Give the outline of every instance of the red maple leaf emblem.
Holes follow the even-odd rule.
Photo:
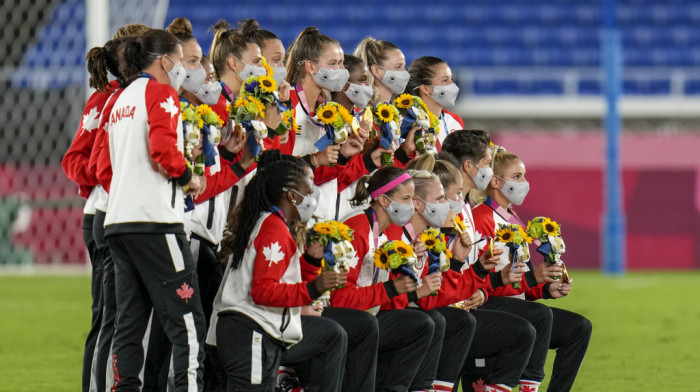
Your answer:
[[[176,290],[177,295],[182,299],[184,299],[188,304],[188,300],[192,298],[194,291],[187,283],[183,283],[181,287],[177,289]]]
[[[475,384],[473,381],[472,385],[474,392],[485,392],[486,388],[486,384],[485,386],[483,379],[479,379]]]
[[[522,392],[533,392],[537,391],[537,388],[533,386],[530,386],[521,384],[519,388],[519,391]]]

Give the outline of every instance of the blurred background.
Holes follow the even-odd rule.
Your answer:
[[[606,108],[604,74],[601,65],[601,34],[604,19],[603,0],[581,1],[572,0],[382,1],[357,0],[353,2],[272,0],[265,1],[163,0],[4,0],[0,6],[0,49],[4,55],[0,60],[0,118],[3,122],[0,146],[0,267],[85,266],[86,259],[81,230],[83,200],[78,196],[77,187],[66,178],[59,164],[80,123],[83,106],[90,91],[86,87],[85,53],[90,45],[102,45],[122,24],[139,22],[160,29],[180,15],[189,18],[205,54],[213,37],[210,28],[221,17],[235,24],[239,19],[254,18],[288,45],[304,27],[312,25],[341,42],[346,52],[351,53],[366,34],[394,43],[402,49],[408,62],[427,54],[445,59],[451,67],[461,91],[455,111],[464,118],[466,129],[488,129],[496,143],[519,155],[526,165],[532,189],[519,213],[525,219],[544,214],[560,222],[568,249],[564,258],[571,269],[596,269],[602,266],[606,155],[603,122]],[[688,0],[618,0],[616,15],[622,38],[622,77],[620,154],[622,206],[626,220],[626,265],[628,269],[690,269],[700,267],[700,88],[700,1]],[[94,25],[102,26],[107,35],[95,33]]]

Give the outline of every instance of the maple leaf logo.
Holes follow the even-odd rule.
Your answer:
[[[473,381],[472,386],[475,392],[485,392],[486,388],[486,384],[485,386],[483,379],[479,379],[475,384]]]
[[[274,263],[276,264],[285,257],[285,255],[280,246],[278,242],[273,242],[275,243],[271,243],[269,247],[263,247],[263,253],[265,257],[266,261],[269,261],[269,267]]]
[[[179,110],[179,108],[175,105],[174,101],[170,95],[165,101],[160,103],[160,107],[164,109],[165,112],[170,114],[171,118],[178,114]]]
[[[81,125],[81,130],[82,128],[81,134],[85,131],[91,132],[91,130],[96,129],[99,124],[99,112],[97,111],[97,107],[93,107],[87,114],[83,115]]]
[[[534,392],[538,389],[533,386],[530,386],[521,384],[519,387],[519,391],[522,392]]]
[[[183,283],[180,288],[176,289],[176,292],[178,296],[182,299],[184,299],[188,304],[188,300],[192,298],[194,291],[187,283]]]

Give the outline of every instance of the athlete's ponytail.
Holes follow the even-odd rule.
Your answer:
[[[181,45],[179,39],[172,34],[162,30],[156,29],[152,29],[138,37],[137,39],[129,41],[124,44],[123,60],[120,64],[119,69],[122,75],[135,75],[142,71],[155,61],[155,59],[164,54],[173,54],[177,49],[178,45]]]
[[[355,207],[364,204],[371,196],[371,194],[385,185],[407,172],[405,170],[390,166],[381,168],[376,171],[370,176],[363,176],[358,180],[354,197],[350,200],[350,204]],[[382,193],[391,196],[396,191],[397,187],[395,187]]]
[[[287,51],[287,59],[286,63],[287,75],[286,80],[293,86],[300,82],[306,73],[304,66],[305,61],[309,60],[315,62],[319,61],[318,60],[329,47],[335,45],[340,47],[340,43],[336,40],[320,33],[318,28],[314,27],[306,27],[290,45]]]

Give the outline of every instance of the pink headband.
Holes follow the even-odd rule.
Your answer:
[[[378,196],[387,192],[404,182],[412,178],[409,173],[403,173],[403,174],[381,187],[370,194],[372,199],[376,199]]]

